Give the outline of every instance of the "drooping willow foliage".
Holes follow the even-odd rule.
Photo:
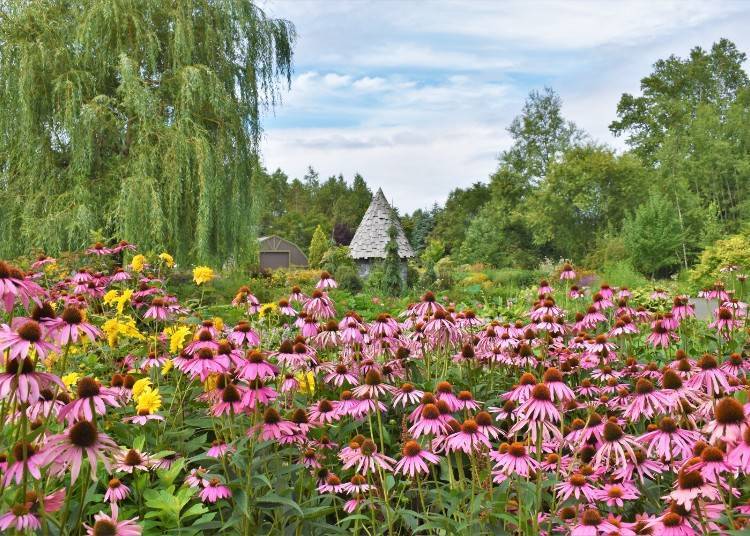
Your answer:
[[[253,175],[258,171],[257,146],[262,112],[278,103],[280,84],[290,84],[295,31],[291,22],[269,18],[249,0],[7,0],[0,3],[0,256],[12,256],[38,247],[48,253],[80,248],[96,233],[137,243],[144,250],[167,249],[183,261],[250,260],[256,247]]]

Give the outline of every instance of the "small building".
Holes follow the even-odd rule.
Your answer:
[[[375,264],[384,260],[386,255],[386,246],[390,239],[389,232],[391,225],[395,225],[399,252],[402,262],[402,280],[406,279],[407,260],[415,255],[414,251],[411,246],[395,213],[387,201],[381,189],[377,190],[349,246],[351,256],[357,263],[361,277],[367,277]]]
[[[259,237],[259,254],[260,268],[263,270],[272,270],[280,268],[301,267],[308,267],[308,260],[306,256],[298,246],[293,243],[275,235]]]

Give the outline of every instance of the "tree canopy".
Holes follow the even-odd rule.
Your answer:
[[[93,233],[138,243],[144,250],[166,248],[182,260],[249,260],[257,247],[257,211],[253,191],[258,169],[257,150],[263,110],[278,103],[280,83],[290,83],[295,30],[291,22],[269,18],[252,1],[158,0],[11,0],[5,4],[0,26],[0,92],[3,104],[0,108],[0,203],[2,207],[0,255],[12,255],[36,246],[50,253],[85,246]]]

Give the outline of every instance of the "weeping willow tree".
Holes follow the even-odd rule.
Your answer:
[[[168,249],[184,261],[248,260],[255,253],[256,243],[253,177],[259,171],[257,148],[261,130],[261,115],[278,102],[281,84],[290,84],[295,31],[291,22],[270,18],[248,0],[0,0],[0,256],[13,256],[37,247],[49,253],[84,247],[94,233],[135,242],[144,250]]]

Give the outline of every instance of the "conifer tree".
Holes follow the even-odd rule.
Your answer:
[[[316,228],[312,238],[309,251],[308,262],[310,267],[315,268],[320,267],[323,257],[330,245],[330,241],[320,224]]]
[[[383,290],[387,295],[396,296],[400,295],[403,290],[403,282],[401,272],[401,261],[397,239],[398,233],[396,227],[392,224],[389,229],[389,239],[385,249],[386,254],[383,267]]]

